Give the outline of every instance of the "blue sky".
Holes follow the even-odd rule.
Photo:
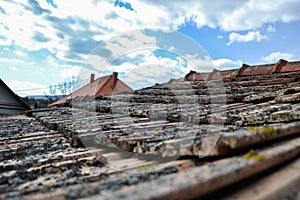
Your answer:
[[[291,61],[300,60],[300,13],[300,0],[287,0],[269,1],[253,0],[229,1],[217,0],[213,1],[205,0],[172,1],[156,0],[88,0],[84,1],[80,0],[2,0],[0,4],[0,63],[1,71],[0,78],[6,82],[16,93],[23,96],[35,94],[49,94],[49,86],[57,84],[73,76],[79,76],[84,80],[88,79],[90,73],[96,73],[97,77],[117,70],[123,80],[134,88],[142,87],[173,78],[177,78],[192,69],[197,70],[208,71],[214,68],[220,69],[237,68],[246,63],[251,65],[276,62],[281,58]]]

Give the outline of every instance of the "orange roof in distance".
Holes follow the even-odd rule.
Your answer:
[[[109,95],[118,94],[125,92],[131,92],[134,90],[131,88],[118,78],[118,74],[119,73],[115,72],[111,75],[101,77],[90,83],[82,87],[68,95],[61,99],[49,105],[50,106],[60,105],[65,103],[68,99],[71,99],[76,97],[89,96],[95,96],[93,97]]]

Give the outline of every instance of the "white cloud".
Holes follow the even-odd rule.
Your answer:
[[[182,77],[177,71],[170,68],[163,67],[162,65],[153,64],[151,65],[143,65],[139,66],[136,70],[133,70],[126,74],[125,78],[121,78],[122,80],[133,88],[135,89],[139,89],[145,87],[154,85],[156,83],[161,83],[166,82],[170,80],[170,78],[180,78]]]
[[[228,1],[219,1],[212,3],[207,0],[200,1],[196,0],[187,1],[175,0],[171,4],[165,0],[151,1],[142,0],[140,1],[130,1],[136,13],[123,8],[115,7],[112,1],[85,1],[83,7],[82,0],[75,0],[71,1],[56,1],[58,8],[54,8],[45,1],[39,1],[40,8],[45,13],[33,14],[34,10],[29,2],[18,3],[2,2],[1,7],[6,10],[7,15],[1,14],[1,21],[3,24],[0,28],[1,34],[8,39],[1,44],[12,44],[13,40],[16,44],[31,50],[46,48],[55,53],[73,51],[70,47],[72,41],[76,40],[76,36],[87,36],[84,34],[89,34],[91,38],[99,40],[105,40],[116,34],[138,28],[162,28],[175,30],[187,20],[192,20],[200,27],[206,25],[212,27],[217,27],[227,31],[248,30],[261,27],[263,24],[281,21],[286,22],[299,19],[298,11],[300,6],[299,1],[293,0],[280,0],[275,3],[270,0],[263,1],[255,0],[226,2]],[[41,41],[33,39],[37,32],[40,33],[39,37]],[[116,17],[112,18],[106,18],[113,13]],[[282,12],[282,10],[289,10],[289,12]],[[42,41],[43,38],[50,39]]]
[[[97,74],[96,75],[96,77],[101,75],[100,74],[100,73],[93,70],[90,70],[84,67],[79,65],[63,64],[59,64],[57,61],[57,59],[51,56],[48,56],[47,59],[50,64],[51,67],[53,67],[59,76],[60,78],[60,80],[64,80],[69,79],[73,77],[78,77],[83,80],[85,80],[89,79],[91,73]],[[41,72],[45,70],[44,68],[40,68],[39,71],[41,71]]]
[[[229,35],[228,45],[237,42],[261,41],[268,37],[258,31],[253,31],[265,26],[265,24],[274,24],[278,22],[288,22],[300,19],[299,11],[300,7],[299,0],[279,0],[275,2],[270,0],[262,1],[257,0],[237,1],[216,1],[212,3],[208,0],[192,0],[188,1],[176,0],[171,2],[163,0],[142,0],[138,1],[128,0],[136,12],[131,11],[124,8],[114,7],[113,1],[97,1],[91,0],[82,2],[82,0],[62,1],[56,0],[57,8],[52,7],[45,1],[38,1],[41,8],[34,8],[29,1],[2,1],[1,6],[7,14],[0,14],[1,45],[14,45],[29,50],[38,50],[44,48],[53,53],[57,57],[48,60],[49,67],[57,69],[59,74],[62,78],[77,74],[80,66],[68,67],[61,65],[61,63],[71,61],[83,61],[91,50],[101,41],[106,41],[116,35],[133,29],[154,28],[163,28],[169,30],[176,30],[188,20],[195,22],[198,27],[207,26],[227,31],[235,31]],[[140,46],[145,46],[141,43],[133,43],[127,38],[123,38],[120,42],[127,45],[108,44],[107,49],[117,53],[112,56],[117,57],[128,50]],[[192,54],[186,55],[186,59],[198,66],[207,66],[207,71],[210,71],[212,61],[200,58]],[[228,61],[220,59],[214,62],[215,66],[222,68],[228,65],[238,65],[240,61]],[[133,36],[141,41],[146,40],[152,42],[152,47],[158,42],[153,38],[146,38],[138,33]],[[102,61],[90,55],[89,59],[99,67],[105,66]],[[22,63],[22,60],[14,59],[0,58],[0,62]],[[274,26],[269,25],[265,30],[270,33],[276,31]],[[90,69],[84,68],[82,73],[86,76],[90,74]],[[24,56],[23,51],[15,51],[16,56]],[[250,31],[244,35],[236,32],[242,30]],[[172,64],[167,60],[160,60],[161,63]],[[171,45],[168,51],[175,51]],[[193,69],[188,64],[188,69]],[[221,34],[217,38],[222,39]],[[290,12],[282,12],[286,10]]]
[[[18,68],[14,66],[9,67],[9,69],[13,71],[18,71]]]
[[[25,56],[26,54],[21,51],[15,51],[14,53],[19,56]]]
[[[216,1],[212,3],[210,0],[201,0],[203,1],[195,0],[186,1],[178,0],[173,0],[171,5],[168,1],[162,0],[150,1],[144,0],[143,2],[161,7],[165,10],[164,19],[169,22],[169,26],[175,27],[179,24],[183,23],[185,19],[191,19],[200,27],[204,25],[212,27],[218,27],[227,31],[233,31],[250,30],[258,28],[267,23],[271,23],[280,21],[283,22],[289,22],[295,20],[300,19],[299,13],[300,5],[298,0],[279,0],[275,2],[270,0],[262,1],[258,0],[236,1]],[[287,10],[290,12],[283,12]]]
[[[35,95],[48,94],[49,94],[49,90],[48,86],[38,83],[31,82],[27,81],[23,81],[14,80],[7,82],[7,85],[17,94],[21,96]]]
[[[130,12],[124,8],[114,7],[113,2],[105,1],[94,3],[94,1],[85,1],[84,7],[81,0],[75,0],[71,1],[56,1],[58,8],[56,9],[47,4],[46,1],[39,1],[40,9],[48,11],[40,15],[33,14],[34,10],[28,1],[23,4],[18,3],[4,2],[1,6],[6,10],[7,14],[2,16],[0,21],[4,24],[0,28],[1,34],[8,39],[2,43],[8,45],[14,43],[29,50],[38,50],[42,48],[46,48],[52,52],[61,55],[66,59],[68,59],[66,55],[75,50],[80,48],[80,42],[87,45],[89,41],[84,41],[84,39],[92,40],[93,39],[97,41],[102,40],[106,40],[117,34],[138,28],[153,27],[162,28],[161,23],[163,21],[161,16],[166,15],[165,10],[159,7],[140,2],[135,3],[135,8],[140,10],[140,12]],[[119,18],[113,19],[106,19],[106,16],[112,12],[117,12]],[[96,46],[96,41],[94,45],[89,45],[84,54],[86,54]],[[148,17],[147,13],[151,13],[152,17]],[[78,43],[78,47],[73,45]],[[164,26],[165,29],[170,26]],[[51,16],[48,12],[52,12]],[[3,28],[8,26],[8,29]]]
[[[184,56],[187,61],[188,61],[189,65],[192,65],[189,68],[189,70],[193,70],[201,72],[208,72],[212,71],[215,67],[214,64],[209,56],[204,56],[204,58],[201,58],[198,54],[190,55],[188,54]]]
[[[60,76],[64,78],[75,76],[78,76],[81,68],[82,67],[76,66],[62,67],[61,65],[60,72]]]
[[[221,28],[228,31],[247,30],[255,29],[260,27],[266,23],[271,23],[280,21],[283,22],[290,22],[294,20],[298,20],[300,17],[298,12],[300,5],[298,0],[279,0],[275,2],[271,0],[259,1],[261,0],[249,0],[247,1],[243,1],[242,5],[240,5],[231,9],[231,13],[227,13],[223,18],[224,19],[219,19],[218,23],[219,23]],[[233,3],[236,5],[239,3]]]
[[[139,29],[121,34],[112,38],[108,40],[102,45],[94,49],[90,54],[85,61],[86,63],[91,65],[97,70],[102,71],[114,61],[114,60],[118,59],[124,55],[131,56],[129,55],[134,55],[135,52],[139,53],[139,52],[151,49],[154,50],[158,48],[157,41],[156,37],[146,35],[143,30]]]
[[[4,44],[9,45],[15,42],[19,45],[24,46],[27,48],[32,48],[34,44],[32,40],[31,41],[32,32],[36,27],[35,28],[34,19],[36,18],[34,14],[30,12],[24,10],[23,6],[21,4],[17,4],[4,1],[2,6],[6,11],[7,15],[3,15],[1,16],[1,20],[4,25],[0,27],[1,32],[2,36],[8,38]],[[23,38],[27,38],[26,40]]]
[[[171,47],[167,50],[171,52],[176,51],[176,48],[173,46],[169,46]]]
[[[228,46],[235,42],[247,42],[254,41],[261,42],[259,41],[267,39],[269,38],[265,35],[263,35],[258,31],[255,32],[251,31],[245,35],[239,34],[234,32],[229,34],[229,42],[227,44]]]
[[[287,53],[275,52],[273,52],[268,55],[264,57],[262,57],[262,61],[270,63],[276,62],[280,59],[284,59],[288,61],[289,61],[293,60],[294,56],[293,54]]]
[[[119,72],[122,80],[133,88],[136,89],[152,85],[156,83],[161,83],[166,82],[172,78],[180,78],[190,71],[185,65],[186,64],[181,57],[177,57],[176,59],[172,59],[167,57],[158,57],[154,55],[152,51],[148,50],[145,50],[141,52],[132,52],[126,55],[129,59],[125,60],[120,58],[125,61],[117,65],[111,65],[107,68],[105,72],[111,72],[115,71]],[[139,58],[139,62],[137,64],[135,58]]]
[[[276,28],[274,26],[270,25],[269,25],[266,30],[267,32],[272,33],[276,32]]]
[[[91,70],[85,67],[80,66],[62,65],[60,69],[60,76],[61,76],[63,80],[73,77],[79,77],[81,80],[88,81],[90,77],[90,74],[94,73],[96,78],[97,78],[103,75],[98,72],[93,70]]]
[[[235,61],[225,58],[223,58],[219,59],[213,60],[213,62],[216,68],[220,70],[232,69],[236,69],[241,67],[243,63],[243,62],[239,60]]]
[[[14,63],[26,63],[22,60],[13,58],[12,59],[6,58],[0,58],[0,62],[3,63],[1,62],[6,63],[11,63],[9,64]]]

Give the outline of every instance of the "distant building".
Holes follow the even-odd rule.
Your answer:
[[[95,75],[91,73],[91,76],[90,83],[82,87],[61,99],[49,105],[50,107],[52,106],[56,106],[64,104],[68,100],[76,97],[89,96],[97,97],[100,96],[104,96],[123,93],[124,92],[131,92],[134,90],[131,88],[118,78],[118,73],[114,72],[112,75],[104,76],[94,80]]]
[[[0,79],[0,114],[3,115],[14,115],[22,113],[27,110],[30,110],[30,107],[18,96]]]
[[[300,69],[300,61],[293,62],[289,62],[285,60],[281,59],[276,63],[250,66],[246,64],[244,64],[238,69],[220,70],[216,70],[216,69],[211,72],[202,72],[190,71],[184,78],[185,81],[199,81],[219,79],[240,77],[265,75],[279,73],[292,72],[299,71]]]

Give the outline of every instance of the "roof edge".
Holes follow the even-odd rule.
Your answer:
[[[21,99],[21,97],[16,94],[6,85],[4,81],[3,82],[1,78],[0,80],[0,85],[3,85],[6,90],[7,88],[7,90],[22,106],[24,106],[25,110],[31,110],[30,106],[29,105],[28,106],[26,102]]]

